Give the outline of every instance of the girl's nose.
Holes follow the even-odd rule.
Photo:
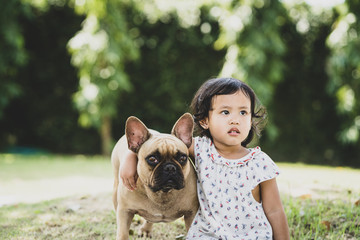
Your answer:
[[[236,125],[239,124],[239,120],[235,118],[232,118],[230,121],[231,126],[232,125]]]

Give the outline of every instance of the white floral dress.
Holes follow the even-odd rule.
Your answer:
[[[274,178],[279,174],[279,170],[275,163],[258,147],[249,149],[250,153],[238,160],[229,160],[221,157],[209,138],[205,137],[196,137],[194,146],[195,158],[195,162],[198,177],[197,184],[197,188],[200,205],[199,209],[187,234],[187,239],[219,239],[223,240],[238,239],[250,240],[257,239],[272,239],[272,228],[265,214],[261,203],[259,203],[253,198],[252,191],[257,185],[264,181]]]

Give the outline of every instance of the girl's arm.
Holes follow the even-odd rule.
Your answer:
[[[194,146],[195,138],[192,138],[191,146],[189,148],[189,154],[190,158],[194,160]]]
[[[136,182],[138,177],[137,172],[137,160],[138,160],[137,156],[133,151],[129,150],[128,149],[125,158],[121,160],[119,176],[123,183],[123,185],[131,191],[135,190],[136,188]]]
[[[273,239],[278,240],[288,240],[290,239],[287,219],[281,201],[280,196],[275,178],[264,182],[260,183],[261,193],[261,197],[264,210],[267,217],[271,225],[273,232]]]

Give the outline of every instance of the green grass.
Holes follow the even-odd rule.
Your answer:
[[[115,219],[114,211],[102,211],[86,209],[82,209],[75,211],[63,204],[64,200],[56,200],[43,202],[36,204],[21,204],[0,208],[0,239],[35,239],[90,239],[114,239]],[[86,198],[78,202],[86,201]]]
[[[111,198],[111,194],[106,194],[96,197],[85,197],[66,199],[60,199],[33,204],[19,204],[0,208],[0,239],[5,240],[12,240],[21,239],[32,240],[63,239],[90,240],[95,239],[115,239],[116,227],[116,219],[114,211],[107,207],[97,207],[97,203]],[[161,223],[154,226],[154,230],[153,239],[175,239],[177,236],[185,233],[184,221],[180,219],[170,224]],[[130,239],[137,239],[137,233],[141,225],[142,219],[137,215],[132,222]]]
[[[313,200],[309,199],[305,200],[289,198],[284,198],[283,202],[289,225],[292,239],[332,239],[336,240],[341,239],[360,239],[360,207],[350,202],[339,200]]]
[[[66,200],[64,199],[43,202],[36,204],[21,204],[0,208],[0,239],[8,240],[19,239],[77,239],[81,240],[98,239],[115,239],[116,221],[114,212],[109,209],[104,210],[88,208],[86,202],[93,200],[89,198],[75,199],[81,206],[86,205],[75,211],[65,204]],[[310,200],[303,200],[287,198],[284,202],[290,228],[292,239],[360,239],[360,208],[342,201]],[[167,224],[154,224],[154,230],[153,239],[174,239],[178,236],[184,235],[185,231],[183,222],[181,219],[175,222]],[[138,230],[140,225],[140,218],[136,217],[133,221],[131,235],[131,239],[136,239]],[[110,194],[102,197],[106,197],[111,198]]]
[[[4,154],[0,154],[0,181],[12,180],[13,179],[20,178],[24,180],[29,180],[49,178],[57,178],[67,176],[76,175],[102,177],[109,177],[109,173],[112,174],[110,159],[100,156],[69,155],[68,156],[60,155],[24,155]]]
[[[336,168],[295,164],[279,164],[284,174],[283,182],[292,186],[315,183],[321,186],[326,185],[325,191],[329,192],[329,188],[334,188],[337,194],[332,199],[323,194],[324,188],[317,194],[317,198],[311,195],[309,199],[302,199],[305,197],[291,197],[283,193],[282,197],[285,210],[288,220],[292,239],[298,240],[309,239],[360,239],[360,206],[354,203],[360,198],[358,183],[360,170],[345,168]],[[116,218],[112,207],[110,191],[93,195],[89,194],[63,197],[55,200],[16,204],[0,207],[0,240],[35,239],[115,239],[116,225]],[[100,178],[107,178],[111,186],[112,175],[110,159],[102,157],[42,155],[27,156],[15,155],[0,155],[0,202],[2,194],[13,193],[12,185],[16,187],[16,191],[22,191],[21,186],[29,187],[28,183],[35,184],[45,180],[50,182],[54,179],[61,179],[72,176],[92,177],[96,180]],[[154,224],[153,239],[180,239],[185,233],[183,220],[181,219],[169,224]],[[140,226],[141,218],[136,217],[133,221],[130,239],[137,239],[137,233]],[[298,171],[300,176],[305,172],[310,173],[309,177],[292,177]],[[73,186],[64,186],[58,191],[65,191]],[[344,184],[346,176],[350,178],[352,182]]]

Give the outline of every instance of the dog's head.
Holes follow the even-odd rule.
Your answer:
[[[138,154],[138,165],[137,169],[139,177],[153,192],[162,191],[167,192],[173,189],[178,190],[184,188],[185,180],[190,172],[189,153],[188,148],[191,146],[194,123],[192,116],[188,113],[186,113],[178,119],[178,120],[174,125],[171,134],[153,133],[136,117],[129,117],[126,123],[126,135],[129,149]]]

